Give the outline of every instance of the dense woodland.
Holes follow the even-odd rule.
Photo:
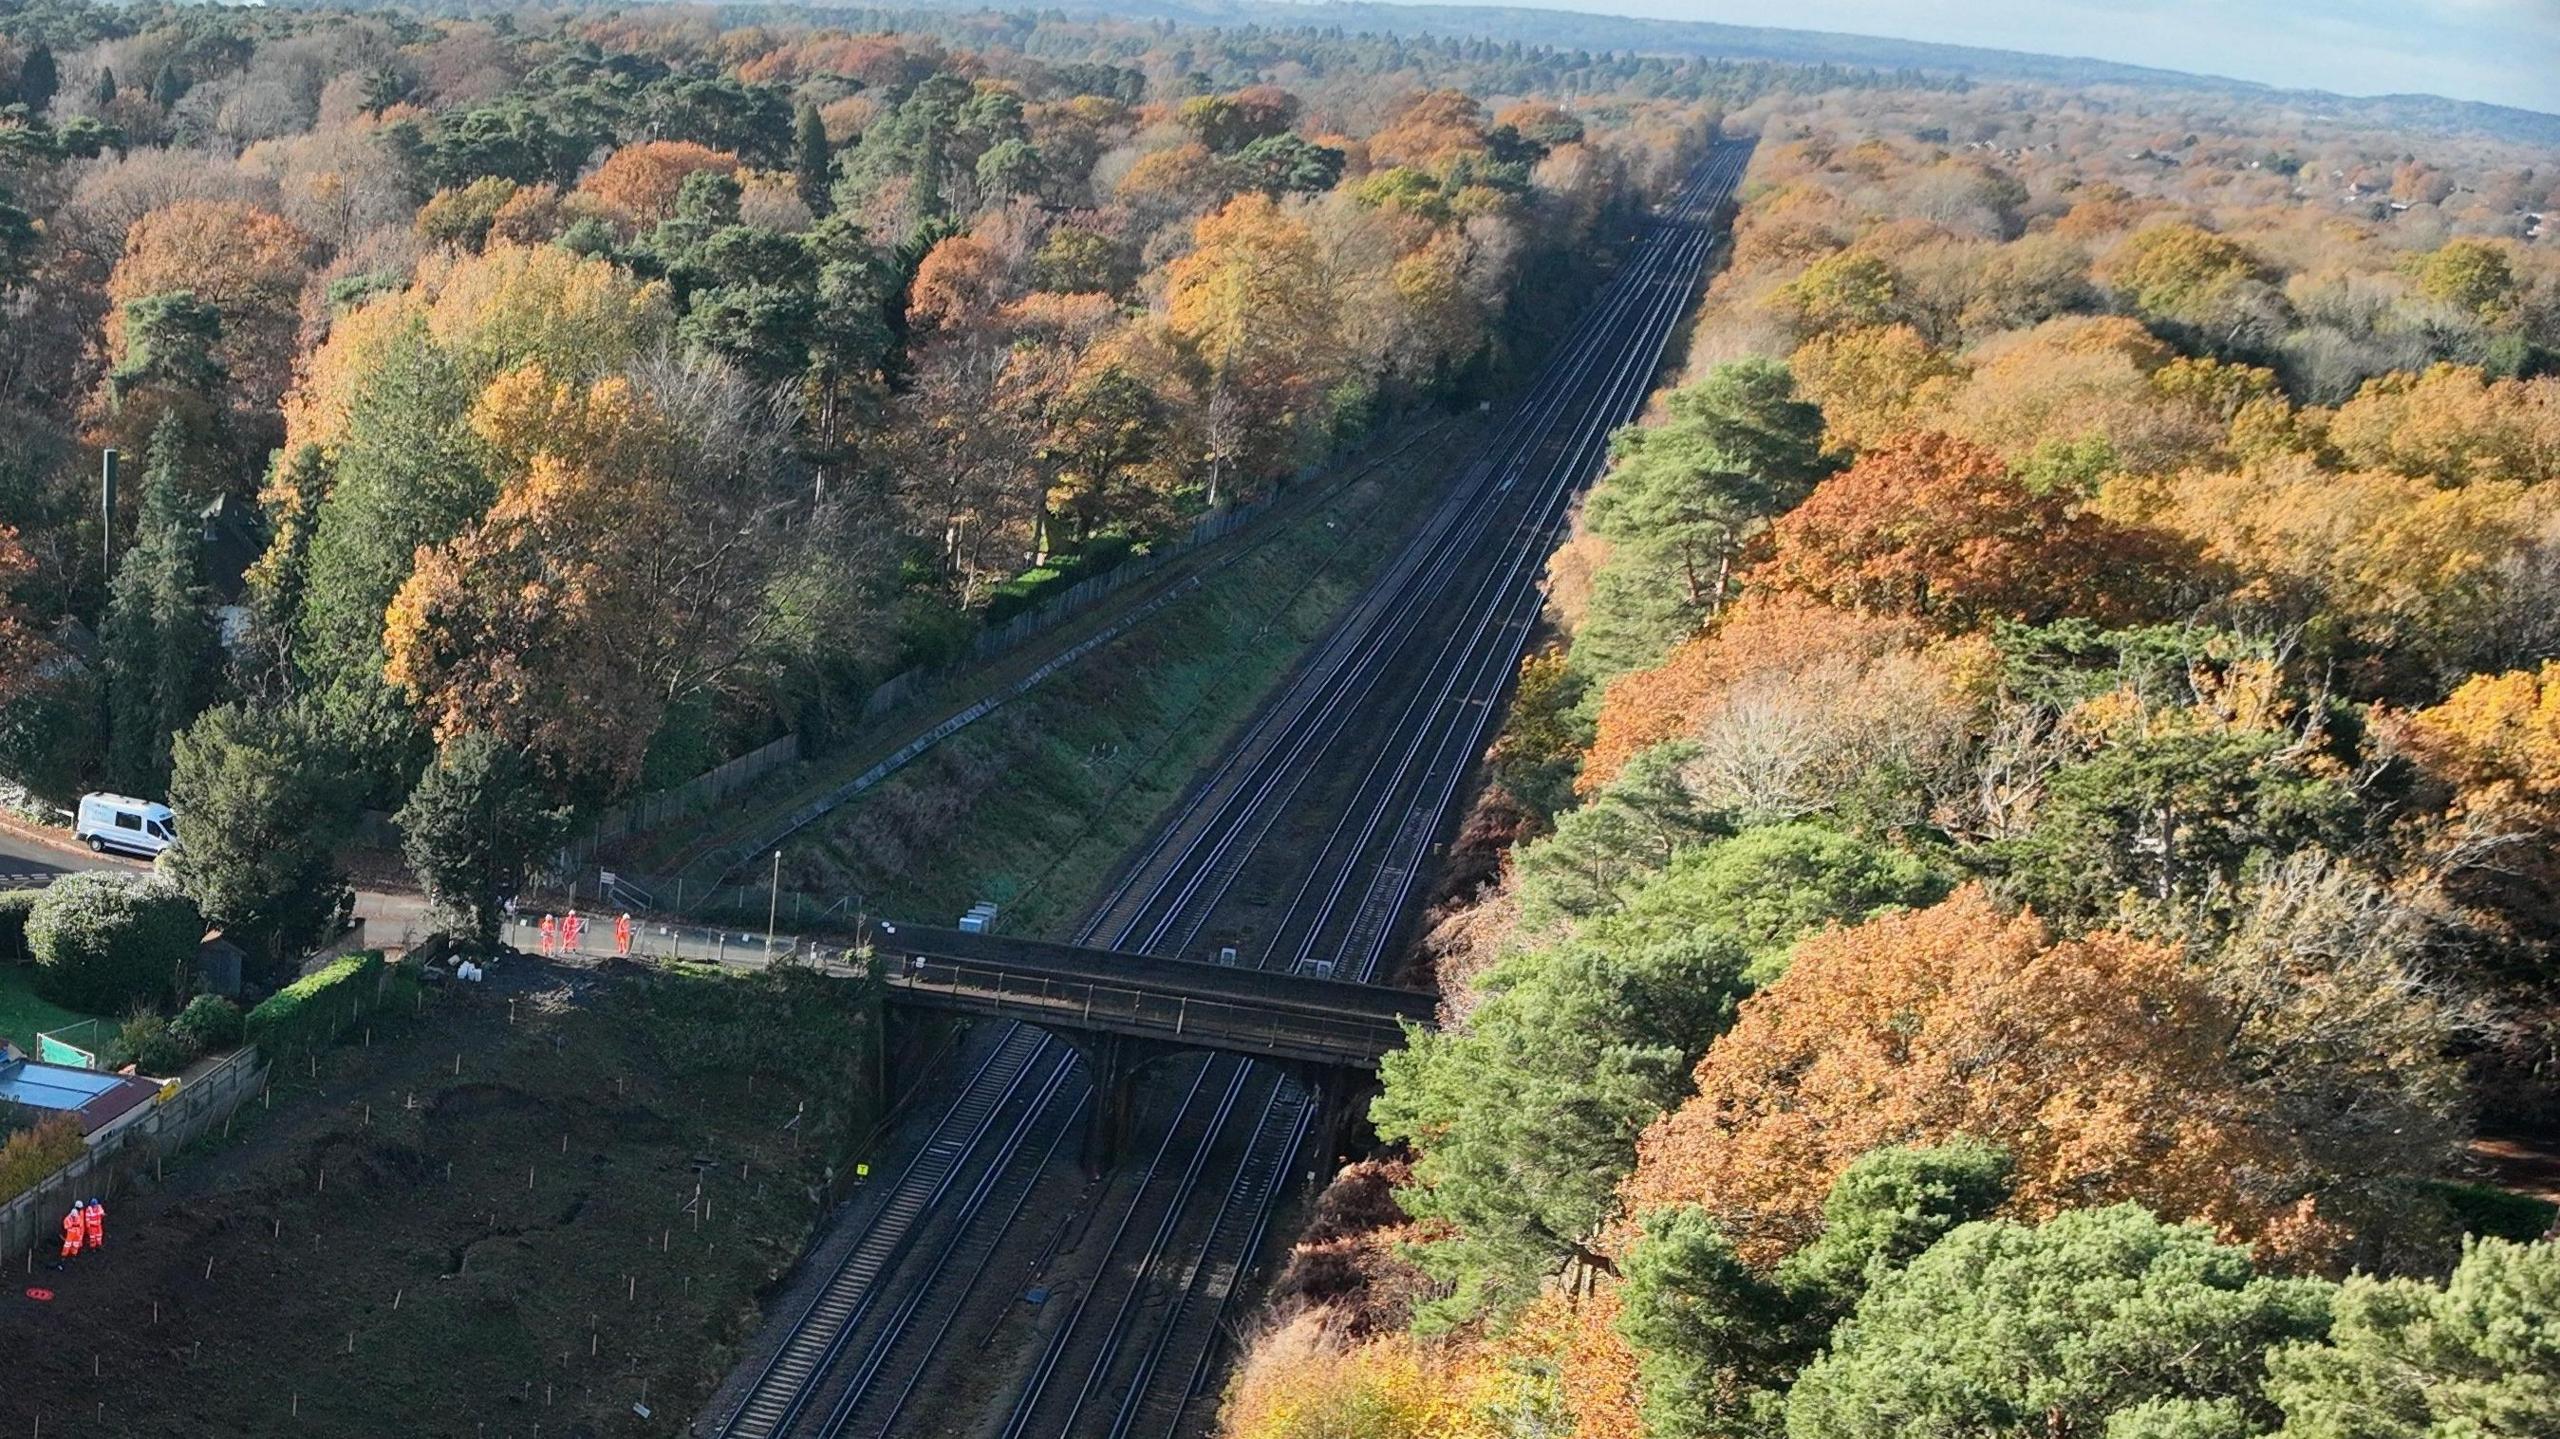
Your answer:
[[[414,865],[483,924],[494,885],[578,809],[691,774],[787,730],[823,746],[884,675],[953,653],[981,619],[1275,484],[1400,414],[1496,394],[1601,272],[1634,216],[1690,168],[1730,100],[1837,82],[1828,72],[1344,36],[940,15],[934,31],[863,29],[886,16],[556,9],[437,18],[409,12],[46,4],[0,6],[0,773],[43,802],[99,787],[170,798],[192,818],[182,879],[217,921],[278,947],[326,918],[334,816],[404,807]],[[507,855],[450,852],[502,795]],[[124,462],[115,509],[100,516],[103,449]]]
[[[0,773],[37,801],[104,786],[170,797],[187,826],[166,878],[271,966],[329,921],[346,816],[397,809],[417,876],[466,933],[576,814],[791,729],[824,743],[884,674],[954,652],[986,614],[1254,494],[1410,411],[1499,395],[1717,130],[1760,137],[1739,219],[1676,385],[1624,436],[1552,569],[1557,644],[1529,661],[1463,854],[1475,863],[1423,947],[1448,1023],[1390,1059],[1372,1119],[1389,1148],[1329,1191],[1226,1407],[1237,1436],[2038,1436],[2042,1439],[2527,1439],[2560,1431],[2560,1255],[2548,1208],[2476,1182],[2476,1132],[2547,1133],[2560,1104],[2560,257],[2544,230],[2560,166],[2485,135],[2370,133],[2215,94],[2079,90],[1418,37],[967,13],[229,10],[0,1]],[[112,512],[96,487],[106,447],[127,460]]]
[[[1552,567],[1559,644],[1530,660],[1471,833],[1483,881],[1445,906],[1425,948],[1448,1022],[1390,1058],[1371,1115],[1390,1152],[1339,1177],[1282,1279],[1278,1311],[1228,1397],[1232,1435],[1926,1436],[2375,1439],[2560,1433],[2560,1251],[2550,1206],[2483,1185],[2468,1144],[2479,1130],[2549,1136],[2560,1092],[2560,257],[2534,224],[2560,171],[2529,151],[2286,128],[2279,120],[1988,90],[1770,98],[1728,118],[1762,135],[1728,257],[1696,323],[1688,372],[1627,432]]]

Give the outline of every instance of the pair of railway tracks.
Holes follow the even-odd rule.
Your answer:
[[[1121,877],[1076,939],[1153,953],[1188,953],[1314,779],[1359,776],[1258,948],[1264,965],[1332,964],[1339,977],[1372,979],[1489,728],[1544,600],[1538,577],[1579,488],[1599,467],[1609,433],[1636,411],[1702,272],[1714,236],[1703,220],[1733,189],[1749,149],[1737,143],[1713,150],[1516,405],[1486,450]],[[717,1432],[725,1436],[888,1435],[909,1427],[933,1366],[1092,1097],[1067,1044],[1026,1025],[996,1031],[897,1177],[864,1199],[858,1236]],[[1230,1303],[1250,1271],[1316,1116],[1307,1096],[1269,1067],[1225,1056],[1186,1061],[1170,1082],[1183,1090],[1116,1210],[1087,1217],[1102,1258],[1059,1308],[994,1431],[1012,1439],[1091,1433],[1157,1439],[1179,1431],[1209,1376]]]

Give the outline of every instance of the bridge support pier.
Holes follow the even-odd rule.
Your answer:
[[[1355,1133],[1363,1121],[1367,1101],[1376,1086],[1374,1073],[1339,1067],[1301,1063],[1290,1066],[1292,1077],[1308,1098],[1312,1119],[1307,1136],[1312,1163],[1321,1183],[1350,1148]]]
[[[1082,1058],[1093,1093],[1087,1111],[1081,1162],[1088,1173],[1097,1176],[1115,1166],[1127,1153],[1133,1132],[1137,1073],[1148,1064],[1179,1051],[1176,1046],[1157,1041],[1105,1032],[1081,1032],[1053,1028],[1049,1031],[1070,1043]]]

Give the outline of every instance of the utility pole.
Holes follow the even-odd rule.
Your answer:
[[[769,911],[765,942],[765,955],[767,968],[772,965],[774,929],[778,914],[778,884],[780,853],[778,849],[772,854],[772,877],[769,892]]]
[[[111,584],[113,577],[113,543],[119,467],[119,451],[109,446],[101,451],[101,536],[102,574]]]

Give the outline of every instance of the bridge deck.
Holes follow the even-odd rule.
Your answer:
[[[1016,938],[897,924],[880,924],[869,935],[893,1001],[1169,1041],[1180,1045],[1317,1063],[1374,1066],[1380,1055],[1402,1044],[1404,1022],[1430,1024],[1436,1004],[1429,994],[1320,978]]]

